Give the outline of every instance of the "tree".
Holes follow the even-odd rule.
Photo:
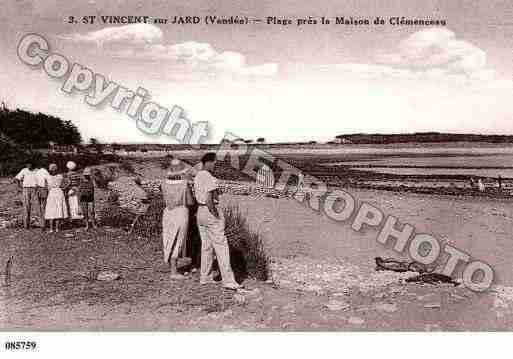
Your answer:
[[[111,147],[114,154],[121,149],[121,145],[118,145],[120,144],[114,142],[114,143],[111,144]]]
[[[50,141],[64,145],[77,145],[81,143],[82,139],[80,133],[75,125],[70,121],[64,121],[59,118],[42,113],[32,113],[21,109],[9,110],[4,102],[0,111],[0,132],[11,139],[16,143],[25,147],[42,148],[47,148]]]
[[[261,137],[257,139],[257,143],[265,143],[266,142],[265,138]]]
[[[95,153],[101,154],[103,151],[103,145],[95,138],[90,138],[89,143],[90,141],[90,146],[97,152]]]

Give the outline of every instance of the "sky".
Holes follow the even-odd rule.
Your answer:
[[[60,89],[64,81],[52,78],[40,67],[33,68],[21,62],[16,53],[20,38],[29,33],[40,34],[48,40],[52,51],[64,56],[72,63],[78,63],[114,82],[135,91],[139,86],[147,89],[153,101],[169,109],[176,105],[183,108],[188,119],[193,122],[208,121],[210,132],[207,142],[218,142],[227,130],[249,140],[264,136],[268,142],[287,141],[328,141],[338,134],[363,132],[378,133],[399,133],[421,131],[500,134],[513,134],[512,68],[513,40],[513,4],[503,1],[478,2],[467,0],[441,1],[321,1],[309,3],[302,1],[213,1],[193,0],[178,4],[167,1],[138,1],[0,0],[0,99],[10,107],[51,114],[75,122],[86,140],[93,136],[103,141],[174,143],[173,139],[163,134],[149,136],[138,129],[134,120],[121,111],[116,111],[108,106],[92,107],[84,102],[85,94],[77,91],[70,95]],[[244,16],[265,20],[247,25],[165,24],[138,24],[124,25],[67,23],[70,15],[79,20],[86,15],[144,15],[172,19],[176,16]],[[444,19],[446,26],[358,26],[333,24],[336,16],[359,18],[392,17]],[[269,16],[293,19],[311,16],[319,19],[322,15],[333,20],[331,25],[267,25],[265,19]]]

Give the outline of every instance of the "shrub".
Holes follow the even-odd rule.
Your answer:
[[[130,174],[135,174],[135,170],[132,164],[128,161],[122,161],[119,166],[120,169],[125,171]]]
[[[267,280],[269,273],[269,267],[270,259],[266,252],[262,237],[259,233],[250,228],[249,224],[245,216],[238,207],[231,207],[223,208],[225,219],[225,231],[230,248],[232,266],[235,272],[246,274],[251,277],[260,280]]]

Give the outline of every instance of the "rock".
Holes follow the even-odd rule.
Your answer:
[[[246,298],[242,295],[238,293],[235,293],[233,296],[234,301],[240,305],[245,303],[246,302]]]
[[[282,308],[282,309],[287,312],[292,313],[294,313],[296,310],[295,306],[293,305],[295,304],[290,303],[286,305]]]
[[[221,328],[222,330],[231,331],[238,329],[233,325],[227,324],[223,324]]]
[[[251,290],[246,290],[244,294],[245,294],[246,297],[255,297],[261,294],[261,292],[259,288],[255,288]]]
[[[120,278],[120,275],[117,273],[110,271],[102,271],[97,274],[96,279],[100,281],[111,281],[116,280]]]
[[[347,309],[351,306],[347,302],[338,300],[330,300],[326,305],[325,303],[325,307],[332,311],[338,311]]]
[[[457,300],[465,300],[466,298],[462,296],[455,294],[450,294],[451,297]]]
[[[221,313],[224,317],[232,316],[233,315],[233,311],[230,309],[228,309]]]
[[[360,325],[365,323],[365,320],[363,318],[351,316],[348,320],[349,323],[352,324],[356,325]]]
[[[343,297],[349,295],[347,292],[336,292],[338,293],[334,293],[330,296],[337,297]]]
[[[314,292],[318,295],[321,295],[323,292],[323,288],[317,285],[306,285],[305,287],[304,285],[304,290],[310,292]]]
[[[508,303],[504,301],[504,300],[499,297],[495,297],[494,302],[494,307],[497,308],[507,308],[509,307]]]
[[[437,298],[437,295],[432,293],[429,293],[429,294],[418,296],[415,298],[420,301],[426,300],[430,300],[432,301]]]
[[[398,308],[397,308],[396,304],[384,303],[380,303],[375,306],[375,307],[377,310],[384,311],[390,313],[396,312]]]
[[[425,331],[440,331],[443,329],[437,324],[426,324],[424,328]]]
[[[441,307],[441,303],[439,302],[432,302],[424,304],[424,308],[429,309],[436,309]]]

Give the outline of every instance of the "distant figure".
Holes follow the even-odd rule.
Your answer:
[[[65,188],[68,199],[69,213],[71,219],[80,219],[83,217],[80,215],[79,194],[80,175],[76,170],[76,165],[74,161],[70,161],[65,165],[68,169],[65,180],[66,180]]]
[[[274,175],[272,170],[268,165],[264,164],[263,164],[258,171],[256,177],[256,181],[257,185],[266,188],[273,188],[274,186],[275,180]]]
[[[47,199],[48,193],[48,181],[49,173],[43,166],[38,163],[36,165],[37,187],[37,199],[39,206],[41,225],[41,230],[45,231],[46,226],[45,213]]]
[[[62,189],[64,181],[64,177],[60,174],[57,173],[58,168],[56,164],[51,164],[49,167],[49,176],[47,181],[48,185],[48,194],[45,212],[45,218],[50,221],[50,228],[49,232],[52,233],[55,225],[55,232],[59,232],[61,221],[68,217],[68,213],[64,193]]]
[[[476,189],[477,185],[476,181],[475,181],[474,177],[471,176],[470,179],[470,185],[471,189],[474,189],[472,190]]]
[[[480,192],[484,192],[485,190],[485,186],[483,181],[481,177],[480,179],[479,177],[477,185]]]
[[[502,179],[501,175],[499,175],[497,181],[498,179],[498,185],[500,191],[502,188]]]
[[[24,212],[23,213],[23,223],[25,230],[30,228],[32,202],[36,197],[38,184],[36,172],[34,169],[34,161],[29,161],[23,169],[15,176],[15,180],[20,188],[22,189],[22,199]]]
[[[298,173],[297,175],[298,179],[297,184],[297,188],[296,192],[294,196],[297,200],[302,201],[306,198],[308,201],[308,195],[305,191],[305,178],[303,173]]]
[[[85,227],[86,231],[89,230],[89,222],[91,221],[93,228],[97,228],[95,209],[94,195],[96,184],[92,174],[91,168],[87,167],[83,170],[83,175],[80,181],[79,188],[79,193],[80,205],[85,222]]]

